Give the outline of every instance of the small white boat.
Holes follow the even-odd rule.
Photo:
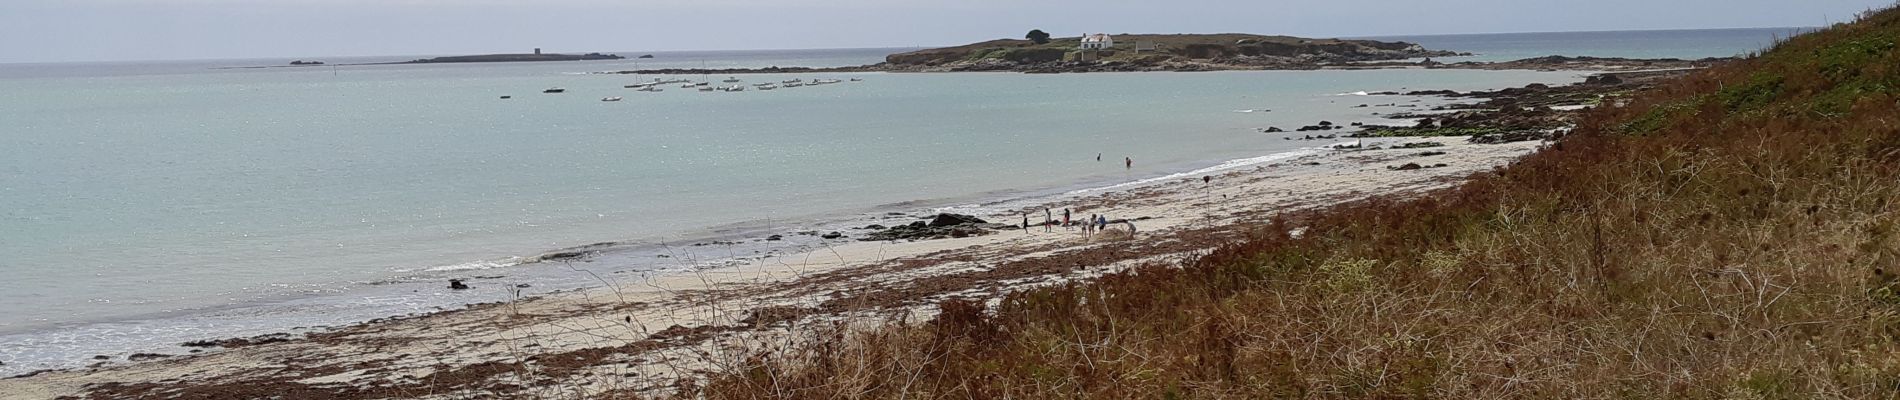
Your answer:
[[[715,90],[716,89],[710,86],[700,86],[702,87],[698,87],[698,91],[703,92],[710,92]]]
[[[664,90],[656,86],[647,86],[637,90],[643,92],[661,92]]]
[[[606,97],[601,99],[602,102],[617,102],[622,100],[622,97],[616,96],[612,97]]]
[[[773,90],[778,88],[778,86],[770,84],[766,84],[768,85],[758,87],[761,90]]]
[[[699,82],[692,84],[695,86],[705,87],[709,87],[710,86],[710,82]]]
[[[812,84],[831,84],[843,82],[836,79],[817,79],[812,82]]]
[[[742,81],[734,77],[730,77],[726,79],[721,82],[728,83],[736,83]]]
[[[684,84],[686,85],[682,85],[678,88],[685,89],[691,89],[696,87],[696,85],[690,84]]]
[[[862,80],[862,78],[850,78],[849,81],[854,82],[861,82]]]
[[[722,89],[723,91],[732,92],[742,92],[746,90],[746,86],[740,85],[732,85]]]
[[[651,87],[657,85],[658,83],[651,82],[647,83],[639,83],[628,85],[623,86],[624,88],[635,89],[641,89]]]
[[[789,84],[802,82],[802,79],[793,79],[791,80],[780,81],[782,82],[780,83]]]
[[[805,84],[796,82],[792,82],[794,83],[787,83],[782,87],[792,88],[805,86]]]

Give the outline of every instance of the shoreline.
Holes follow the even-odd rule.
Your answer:
[[[823,293],[804,287],[819,284],[911,277],[934,280],[985,263],[1009,263],[1073,253],[1102,243],[1016,239],[1021,232],[1007,231],[977,237],[906,242],[827,242],[811,237],[788,235],[787,241],[810,247],[807,251],[768,255],[734,265],[706,265],[689,254],[682,272],[652,275],[595,277],[608,287],[547,294],[540,299],[524,298],[504,304],[517,314],[522,307],[547,311],[544,317],[586,317],[602,324],[601,315],[586,315],[603,307],[659,313],[638,325],[638,335],[616,337],[631,343],[666,342],[680,335],[699,337],[698,346],[721,334],[752,335],[729,327],[738,319],[758,320],[761,316],[717,311],[684,320],[682,314],[705,314],[695,298],[699,293],[747,304],[797,298],[798,318],[824,319],[886,314],[898,310],[912,314],[928,312],[918,302],[944,293],[851,295],[848,290]],[[1287,161],[1265,160],[1215,171],[1202,169],[1046,196],[1025,196],[1015,208],[1043,204],[1115,211],[1115,218],[1135,221],[1143,237],[1159,232],[1207,241],[1241,232],[1243,220],[1376,195],[1409,195],[1436,188],[1534,150],[1536,141],[1497,145],[1464,144],[1461,137],[1417,138],[1369,138],[1377,143],[1420,142],[1457,142],[1431,150],[1453,161],[1443,168],[1404,169],[1392,161],[1426,153],[1421,150],[1317,151]],[[311,332],[298,339],[276,334],[268,346],[242,346],[185,357],[146,355],[162,361],[110,363],[86,369],[45,372],[35,376],[0,380],[0,387],[50,388],[72,380],[107,382],[134,380],[126,371],[176,371],[184,365],[244,368],[244,363],[230,364],[228,357],[287,356],[280,351],[253,352],[252,348],[273,348],[294,353],[340,351],[338,339],[420,327],[423,331],[438,323],[475,324],[498,317],[495,303],[479,303],[460,309],[418,315],[390,317]],[[1152,249],[1138,249],[1096,267],[1109,268],[1179,256],[1207,248],[1211,243],[1163,243]],[[1044,282],[1049,272],[1070,273],[1046,268],[1034,274],[961,279],[962,284],[986,286],[991,293]],[[1226,195],[1277,193],[1276,200],[1215,206],[1229,212],[1220,217],[1206,217],[1181,204],[1200,206],[1231,202]],[[1219,174],[1218,182],[1243,181],[1216,201],[1210,193],[1192,193],[1199,180],[1182,174]],[[466,332],[474,337],[508,336],[511,328],[489,325]],[[697,328],[670,322],[695,322],[716,332],[690,332],[662,335],[676,327]],[[1271,180],[1292,177],[1320,184],[1289,188],[1275,185]],[[563,344],[565,349],[601,343],[584,341]],[[1390,181],[1399,174],[1424,175],[1412,180]],[[585,268],[590,258],[566,259]],[[1013,223],[1017,221],[982,215],[993,222]],[[634,316],[628,315],[622,328],[632,328]],[[475,321],[459,319],[468,314],[481,314]],[[761,307],[736,313],[757,315]],[[601,306],[608,294],[619,300]],[[877,304],[873,307],[853,306],[852,302]],[[639,279],[639,284],[626,284],[623,279]],[[638,301],[629,300],[626,293],[636,293]]]
[[[644,277],[636,283],[618,281],[629,277],[602,277],[611,287],[557,293],[505,303],[472,304],[466,308],[413,316],[399,316],[309,333],[300,339],[289,335],[266,335],[249,340],[260,344],[226,341],[230,348],[186,356],[143,356],[154,361],[108,364],[85,369],[53,371],[0,380],[0,392],[35,394],[67,394],[82,389],[74,381],[114,382],[205,368],[244,370],[287,361],[280,356],[312,362],[327,358],[308,355],[351,351],[360,347],[351,337],[381,341],[452,325],[471,329],[455,336],[490,339],[510,338],[512,327],[492,325],[496,318],[513,320],[523,313],[558,319],[585,318],[607,330],[627,330],[616,339],[636,343],[654,336],[703,336],[701,342],[711,342],[725,330],[744,319],[758,320],[760,311],[782,306],[800,307],[797,318],[836,319],[882,315],[898,310],[921,315],[936,293],[882,294],[857,289],[857,296],[831,296],[808,287],[821,282],[866,281],[945,278],[971,267],[971,263],[1024,261],[1121,242],[1088,240],[1075,231],[1058,227],[1045,234],[1041,229],[1001,231],[981,236],[896,243],[850,242],[735,265]],[[1063,195],[1044,204],[1110,212],[1119,219],[1130,219],[1139,227],[1135,237],[1207,237],[1243,229],[1237,220],[1379,195],[1405,195],[1429,190],[1530,152],[1542,142],[1487,145],[1462,143],[1462,138],[1382,138],[1386,142],[1449,142],[1438,156],[1456,166],[1422,171],[1393,171],[1393,161],[1413,158],[1414,150],[1396,149],[1363,151],[1327,150],[1209,173],[1220,183],[1240,182],[1211,191],[1198,191],[1199,179],[1178,177],[1083,195]],[[1212,243],[1174,243],[1149,251],[1133,252],[1083,275],[1097,274],[1135,263],[1182,256]],[[999,290],[1080,278],[1038,273],[969,282]],[[1219,217],[1192,210],[1196,207],[1208,207],[1231,195],[1283,192],[1278,201],[1212,206],[1224,211]],[[575,337],[537,345],[571,350],[593,348],[603,342]],[[627,316],[630,322],[609,324],[611,318],[596,313],[603,310],[644,313],[644,317]],[[560,322],[532,334],[565,335]],[[1288,177],[1306,182],[1292,187],[1272,181]],[[691,293],[711,294],[714,305],[693,297]],[[358,376],[374,375],[371,368],[351,369]],[[718,311],[726,303],[746,311]],[[713,331],[663,334],[677,329]],[[461,359],[473,366],[483,357]]]
[[[205,336],[200,335],[122,350],[73,354],[64,367],[18,369],[30,360],[4,360],[0,370],[14,369],[0,375],[0,381],[24,373],[80,370],[102,364],[95,354],[123,362],[128,355],[194,356],[203,350],[179,344],[191,342],[217,342],[254,337],[300,336],[376,323],[380,321],[410,319],[455,312],[503,299],[493,290],[532,276],[558,275],[566,270],[565,261],[581,267],[593,263],[625,265],[601,272],[616,276],[677,274],[750,263],[777,256],[808,253],[829,246],[861,243],[863,235],[877,231],[860,229],[867,225],[899,225],[945,212],[970,213],[975,210],[1056,202],[1083,192],[1122,190],[1157,184],[1159,180],[1191,172],[1236,168],[1221,166],[1238,160],[1207,160],[1189,165],[1212,164],[1126,180],[1115,178],[1091,179],[1050,186],[993,191],[945,198],[915,200],[773,220],[745,221],[692,229],[693,234],[655,239],[625,239],[554,248],[497,259],[479,260],[405,269],[392,276],[357,283],[336,293],[303,294],[285,293],[278,297],[96,321],[81,322],[9,333],[5,335],[28,335],[86,327],[110,330],[135,329],[152,321],[206,320],[210,323],[229,322],[206,315],[249,314],[277,314],[285,304],[320,303],[326,299],[384,295],[383,286],[444,288],[449,279],[462,279],[479,291],[443,291],[447,293],[480,295],[476,299],[394,313],[380,312],[323,313],[316,320],[335,321],[306,324],[314,319],[296,319],[301,325],[281,324],[282,328],[242,329],[252,334]],[[533,287],[523,296],[541,296],[580,290],[605,290],[595,281],[570,276],[573,286]],[[837,240],[821,240],[819,235],[836,230],[849,235]],[[269,321],[278,316],[252,316],[239,321]],[[1313,147],[1304,147],[1271,155],[1310,152]],[[781,236],[787,240],[767,241],[770,236]],[[658,266],[644,269],[635,262]]]

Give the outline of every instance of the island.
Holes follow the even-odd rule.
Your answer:
[[[825,68],[779,67],[744,69],[656,69],[602,72],[612,74],[731,74],[807,72],[982,72],[1063,73],[1102,72],[1353,69],[1408,68],[1581,70],[1608,71],[1705,67],[1728,59],[1675,60],[1572,57],[1545,57],[1505,62],[1440,62],[1432,59],[1474,55],[1458,51],[1428,49],[1414,42],[1310,38],[1248,34],[1095,34],[1054,39],[1033,30],[1025,39],[998,39],[957,46],[919,50],[888,55],[883,62],[869,65]]]

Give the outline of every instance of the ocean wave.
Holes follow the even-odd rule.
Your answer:
[[[1357,92],[1339,93],[1333,96],[1368,96],[1371,94],[1366,91],[1355,91]]]
[[[516,266],[521,264],[524,259],[520,257],[508,257],[510,258],[499,260],[491,260],[475,261],[456,264],[444,265],[415,269],[398,270],[398,272],[441,272],[456,271],[483,270]]]

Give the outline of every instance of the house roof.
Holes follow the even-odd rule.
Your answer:
[[[1089,34],[1082,37],[1082,42],[1086,43],[1097,42],[1106,42],[1111,40],[1109,35],[1105,34]]]

